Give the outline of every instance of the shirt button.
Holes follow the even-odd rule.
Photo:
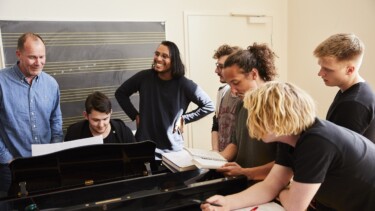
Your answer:
[[[37,140],[39,138],[36,137],[33,139]]]
[[[33,125],[34,128],[37,126]]]

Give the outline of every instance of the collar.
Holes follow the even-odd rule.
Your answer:
[[[26,78],[20,69],[18,65],[19,63],[19,61],[17,61],[17,62],[13,67],[15,73],[20,80],[24,82],[27,82]],[[34,82],[34,80],[37,81],[39,80],[39,76],[41,73],[40,74],[36,76],[33,80]]]

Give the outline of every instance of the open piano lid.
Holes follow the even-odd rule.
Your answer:
[[[141,141],[143,142],[130,143],[102,144],[85,146],[68,149],[49,154],[26,158],[18,158],[11,162],[10,167],[12,175],[12,181],[8,196],[11,197],[21,197],[36,194],[73,188],[119,180],[132,178],[149,175],[152,171],[157,171],[157,167],[155,161],[155,143],[148,141]]]

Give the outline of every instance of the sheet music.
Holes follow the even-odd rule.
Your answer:
[[[33,144],[31,145],[32,151],[32,156],[37,156],[51,153],[67,149],[76,147],[83,146],[98,144],[103,144],[103,139],[102,135],[98,136],[70,141],[57,143],[45,144]]]

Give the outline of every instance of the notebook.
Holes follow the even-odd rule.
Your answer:
[[[189,148],[184,148],[192,157],[192,163],[194,163],[198,168],[209,169],[217,169],[224,165],[228,161],[219,153],[220,152],[203,149]]]
[[[181,151],[172,152],[164,153],[162,155],[162,161],[163,165],[164,165],[173,172],[180,172],[185,171],[192,170],[197,168],[193,162],[192,163],[192,158],[190,154],[186,151],[185,150],[181,150]]]

